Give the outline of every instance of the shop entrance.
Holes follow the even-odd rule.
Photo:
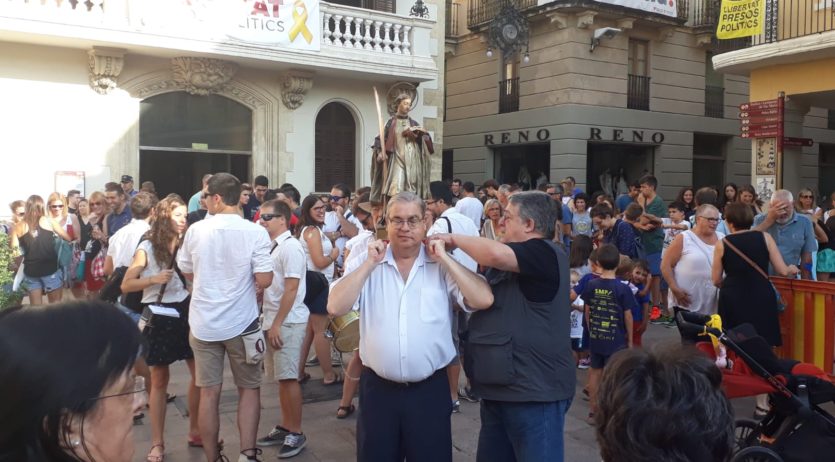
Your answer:
[[[536,179],[544,173],[546,178],[550,171],[550,143],[542,143],[499,148],[495,150],[494,177],[499,183],[518,184],[523,190],[536,189]]]
[[[644,175],[652,172],[653,164],[654,148],[650,146],[603,143],[588,143],[587,153],[587,176],[586,180],[587,190],[591,193],[602,191],[615,197],[620,194],[628,192],[628,183],[637,180]]]
[[[249,181],[252,150],[252,112],[243,105],[219,95],[198,96],[182,92],[173,92],[155,96],[142,101],[140,107],[140,181],[153,181],[160,199],[173,192],[188,200],[201,186],[202,176],[207,173],[224,172],[232,173],[243,182]]]

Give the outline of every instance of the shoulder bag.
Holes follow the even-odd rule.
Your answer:
[[[747,256],[743,253],[726,238],[724,242],[727,246],[745,261],[763,277],[768,281],[775,295],[778,312],[783,312],[786,307],[786,303],[781,294],[770,280],[768,275],[755,263]]]
[[[177,316],[164,314],[155,313],[152,307],[154,305],[147,305],[142,310],[139,324],[139,328],[143,335],[149,335],[154,326],[156,320],[158,321],[159,316],[175,317],[179,317],[179,313]],[[185,279],[176,267],[176,258],[179,246],[174,251],[171,262],[168,269],[175,269],[185,287]],[[167,282],[161,285],[156,301],[157,308],[165,308],[160,306],[167,286]],[[137,292],[140,296],[140,304],[141,300],[142,291]]]

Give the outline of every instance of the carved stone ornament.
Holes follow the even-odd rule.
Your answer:
[[[238,69],[238,65],[231,62],[210,58],[186,57],[178,57],[171,60],[174,80],[187,92],[193,95],[207,95],[219,92],[235,75]]]
[[[89,79],[90,87],[99,94],[105,95],[109,93],[117,87],[117,79],[123,68],[126,50],[122,49],[98,47],[94,47],[88,53]]]
[[[283,104],[290,110],[294,110],[298,108],[303,104],[306,93],[312,88],[313,82],[313,74],[300,71],[290,71],[283,76],[281,83],[281,95]]]
[[[411,108],[413,108],[417,106],[419,98],[419,94],[417,90],[417,85],[407,82],[398,82],[390,87],[386,95],[386,105],[389,116],[393,116],[397,112],[398,100],[399,96],[404,94],[409,96],[412,102]]]

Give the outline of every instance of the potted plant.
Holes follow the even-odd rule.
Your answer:
[[[0,288],[3,288],[0,292],[0,310],[20,304],[25,294],[24,288],[20,288],[16,291],[12,290],[13,283],[15,275],[14,266],[15,256],[10,247],[9,242],[9,236],[4,233],[0,233]]]

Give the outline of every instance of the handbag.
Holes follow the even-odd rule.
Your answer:
[[[73,248],[71,244],[56,234],[55,239],[54,245],[57,256],[58,266],[61,268],[67,268],[71,265],[73,257]]]
[[[91,263],[91,267],[90,272],[92,277],[97,280],[101,280],[105,278],[105,273],[104,269],[107,247],[103,245],[100,250]]]
[[[153,311],[152,306],[162,304],[164,293],[167,287],[167,283],[161,284],[161,286],[154,305],[148,305],[143,308],[138,326],[143,335],[146,336],[150,335],[155,323],[162,314],[158,314]],[[179,246],[178,246],[173,253],[172,260],[168,268],[169,269],[175,269],[177,252],[178,252]],[[184,287],[186,285],[185,280],[179,270],[176,270],[183,283]],[[134,292],[139,295],[139,302],[141,305],[142,292]]]
[[[771,281],[766,273],[747,256],[743,253],[727,239],[724,239],[724,243],[767,280],[775,294],[778,312],[782,312],[785,311],[787,304],[780,293]]]

